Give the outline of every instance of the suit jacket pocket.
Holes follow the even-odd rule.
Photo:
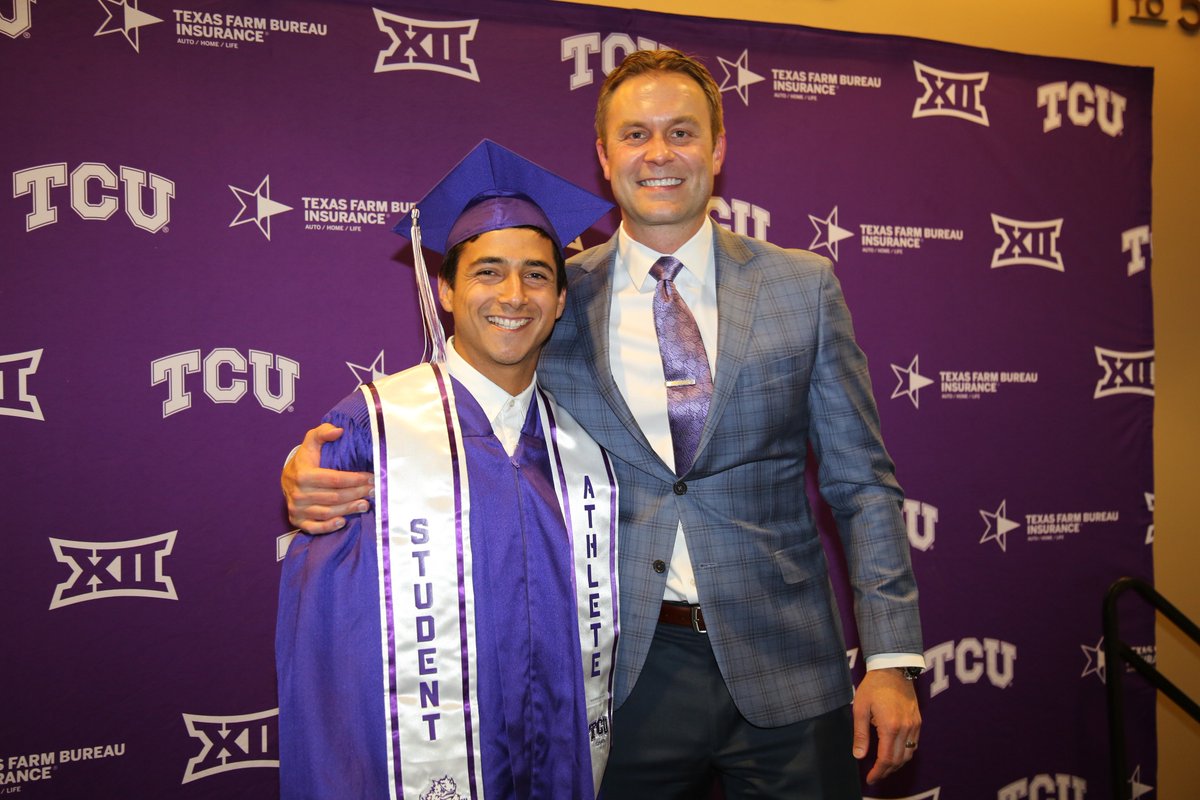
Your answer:
[[[786,382],[794,382],[801,386],[807,385],[807,375],[811,368],[812,354],[808,349],[800,348],[791,352],[762,361],[748,361],[743,367],[742,375],[746,380],[744,385],[760,391],[775,384],[786,384]]]
[[[784,582],[788,584],[798,584],[811,578],[824,577],[827,572],[824,555],[820,539],[815,534],[812,538],[774,552],[774,558]]]

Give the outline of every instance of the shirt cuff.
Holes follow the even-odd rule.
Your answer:
[[[883,653],[870,656],[866,659],[866,671],[888,668],[895,668],[914,667],[925,669],[926,665],[923,655],[903,653]]]

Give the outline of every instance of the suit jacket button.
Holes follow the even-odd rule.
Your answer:
[[[676,495],[682,495],[686,494],[688,490],[686,482],[682,481],[677,481],[673,486],[673,490]]]
[[[661,574],[665,572],[667,568],[666,563],[660,559],[653,562],[653,568],[655,572]]]

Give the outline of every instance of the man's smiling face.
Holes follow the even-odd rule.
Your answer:
[[[627,79],[615,89],[608,105],[603,139],[596,142],[598,157],[621,211],[626,229],[634,239],[661,252],[671,253],[698,230],[706,214],[715,176],[720,171],[725,153],[725,136],[713,137],[709,108],[701,87],[689,76],[673,72],[648,72]]]

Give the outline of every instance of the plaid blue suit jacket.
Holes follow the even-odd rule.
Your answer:
[[[610,372],[608,335],[615,238],[570,260],[567,307],[540,359],[539,380],[612,456],[620,485],[620,636],[615,683],[615,703],[622,703],[636,682],[653,638],[666,579],[654,562],[670,562],[678,523],[682,521],[714,654],[736,706],[753,725],[773,727],[812,717],[851,703],[852,689],[843,636],[825,557],[804,488],[808,441],[817,455],[820,493],[832,509],[847,558],[864,656],[887,652],[922,653],[915,586],[902,514],[902,494],[881,438],[865,357],[854,340],[850,316],[829,260],[805,251],[784,249],[714,227],[719,338],[714,392],[695,463],[681,479],[658,457],[636,423]]]

